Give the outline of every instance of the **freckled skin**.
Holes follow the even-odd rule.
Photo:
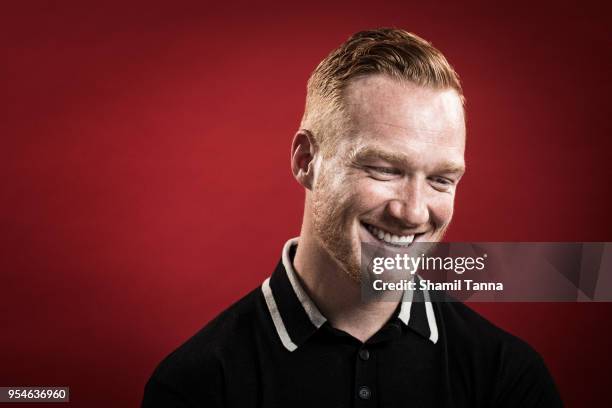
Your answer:
[[[456,170],[451,176],[444,169],[451,165],[459,169],[464,168],[465,129],[463,109],[460,98],[455,90],[438,90],[398,81],[383,75],[372,75],[353,80],[345,90],[345,105],[350,125],[346,137],[341,138],[329,158],[320,158],[312,190],[309,196],[313,227],[319,241],[329,254],[353,280],[360,281],[360,243],[376,240],[362,224],[365,223],[399,235],[423,234],[415,240],[423,242],[436,242],[441,240],[452,218],[455,191],[463,170]],[[401,159],[401,164],[376,157],[352,161],[352,152],[366,148],[384,150]],[[450,180],[452,185],[444,184]]]

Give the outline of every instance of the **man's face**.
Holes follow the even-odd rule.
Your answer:
[[[362,242],[373,242],[394,247],[409,247],[412,242],[439,242],[452,219],[454,198],[457,185],[464,171],[465,128],[463,110],[459,96],[454,90],[437,90],[399,82],[382,74],[354,79],[345,90],[345,104],[349,128],[330,154],[320,160],[314,182],[311,205],[314,229],[323,246],[332,258],[356,281],[360,280],[360,254]]]

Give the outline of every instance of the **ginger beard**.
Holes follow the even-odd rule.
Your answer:
[[[311,205],[313,224],[314,229],[322,245],[329,255],[348,276],[358,284],[361,280],[360,255],[361,248],[358,234],[356,230],[360,225],[355,222],[351,225],[352,220],[357,220],[355,205],[357,198],[354,190],[340,187],[345,180],[338,173],[333,171],[335,167],[330,163],[323,162],[321,168],[321,172],[317,179],[311,195]]]
[[[327,194],[323,191],[317,191],[312,198],[312,207],[313,225],[320,242],[333,260],[337,263],[341,270],[349,276],[355,283],[361,283],[362,279],[361,262],[361,243],[358,232],[353,232],[353,228],[359,228],[359,224],[351,225],[351,220],[357,218],[351,217],[353,208],[352,209],[353,196],[349,194],[340,195]],[[426,242],[439,242],[444,235],[449,225],[447,224],[437,228],[435,234],[430,234]],[[384,245],[379,242],[369,242],[378,245]]]

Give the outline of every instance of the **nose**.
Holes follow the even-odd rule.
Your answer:
[[[424,183],[418,180],[415,179],[407,181],[396,194],[396,197],[388,202],[387,209],[389,215],[402,223],[405,227],[412,228],[426,224],[429,220],[429,207],[427,201]]]

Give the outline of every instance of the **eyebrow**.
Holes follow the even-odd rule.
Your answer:
[[[410,167],[411,162],[404,155],[370,146],[364,147],[357,147],[351,150],[348,157],[351,162],[356,164],[365,160],[379,159],[394,164],[405,167]],[[445,162],[437,168],[437,171],[445,173],[464,173],[466,169],[464,164],[460,164],[453,162]]]

